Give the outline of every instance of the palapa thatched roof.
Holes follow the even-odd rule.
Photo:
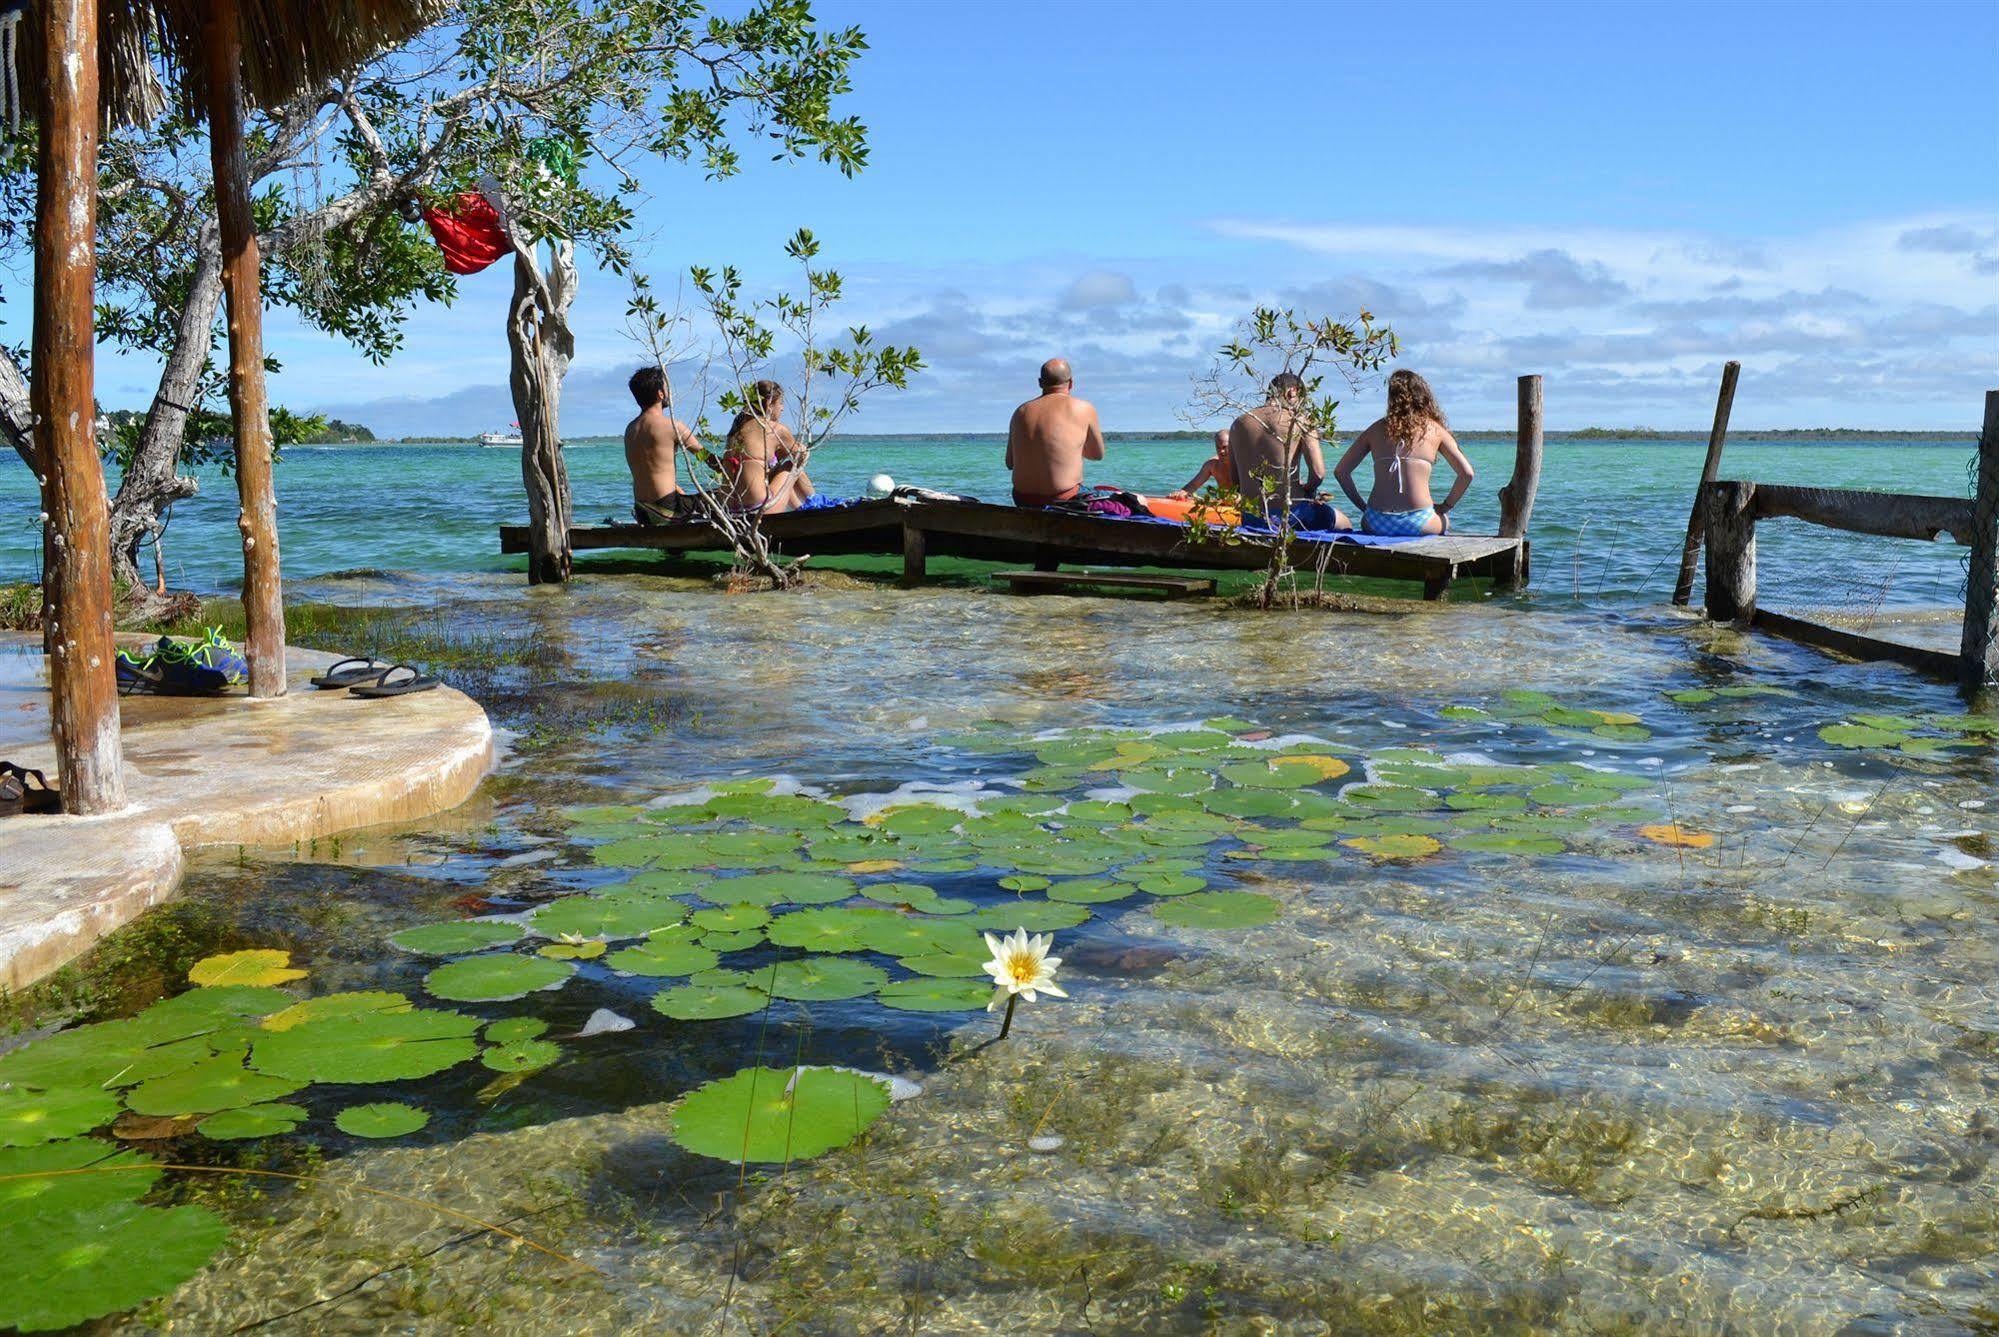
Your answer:
[[[366,62],[378,53],[402,44],[445,16],[450,0],[241,0],[245,95],[253,106],[271,109]],[[101,0],[100,60],[101,102],[114,123],[141,124],[159,114],[171,99],[200,115],[205,107],[206,86],[202,63],[202,24],[212,0]],[[39,78],[37,42],[23,41],[23,87],[37,87]]]

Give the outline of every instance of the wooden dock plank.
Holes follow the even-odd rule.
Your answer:
[[[928,557],[948,557],[1022,564],[1048,571],[1063,563],[1091,566],[1147,566],[1224,571],[1259,571],[1269,564],[1272,540],[1249,533],[1197,535],[1183,526],[1145,523],[968,501],[885,499],[768,517],[762,527],[775,550],[791,555],[902,555],[907,578],[918,579]],[[1293,567],[1306,575],[1322,569],[1327,576],[1398,579],[1421,583],[1430,597],[1438,597],[1453,580],[1467,578],[1525,578],[1528,549],[1527,539],[1482,535],[1442,535],[1385,546],[1294,538],[1288,556]],[[649,549],[672,552],[728,551],[727,539],[706,522],[666,526],[614,525],[573,527],[570,539],[575,550]],[[500,526],[502,553],[527,551],[526,526]]]

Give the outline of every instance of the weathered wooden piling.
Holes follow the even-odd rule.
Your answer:
[[[1718,481],[1703,487],[1701,511],[1706,545],[1706,614],[1709,620],[1747,623],[1755,618],[1757,593],[1755,522],[1754,502],[1758,485],[1752,482]]]
[[[1517,377],[1516,452],[1512,476],[1498,493],[1500,515],[1497,536],[1522,540],[1512,571],[1495,582],[1503,588],[1517,588],[1526,583],[1530,573],[1530,556],[1526,541],[1542,468],[1544,449],[1543,379],[1538,373]]]
[[[1672,598],[1673,605],[1686,606],[1691,598],[1703,529],[1703,498],[1706,487],[1717,479],[1741,363],[1731,360],[1724,364],[1715,413],[1706,452],[1701,479],[1690,514],[1679,573]]]
[[[1973,518],[1965,609],[1960,656],[1960,686],[1967,696],[1999,684],[1999,390],[1987,390],[1978,454],[1977,486],[1972,508]]]

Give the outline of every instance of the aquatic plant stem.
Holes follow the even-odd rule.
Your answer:
[[[1014,1017],[1015,1011],[1019,998],[1019,994],[1011,994],[1009,998],[1001,1029],[995,1040],[1004,1040],[1008,1036]]]
[[[57,1170],[31,1171],[0,1175],[0,1183],[16,1180],[155,1170],[208,1174],[270,1177],[311,1184],[327,1182],[320,1176],[271,1170],[143,1161],[125,1165],[89,1166]],[[420,1197],[351,1183],[350,1188],[363,1193],[426,1208],[526,1246],[565,1263],[601,1276],[607,1275],[588,1263],[555,1250],[499,1225]]]

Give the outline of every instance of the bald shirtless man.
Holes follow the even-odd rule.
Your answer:
[[[1082,487],[1085,461],[1100,461],[1106,456],[1103,436],[1095,406],[1073,395],[1073,374],[1067,361],[1059,358],[1043,363],[1039,374],[1040,396],[1017,407],[1010,422],[1005,461],[1012,474],[1013,498],[1015,506],[1036,508],[1076,497]]]
[[[1303,402],[1306,390],[1302,379],[1286,371],[1270,381],[1265,405],[1238,416],[1229,429],[1229,460],[1235,488],[1243,497],[1247,510],[1285,516],[1295,502],[1310,498],[1323,482],[1326,473],[1318,429],[1310,423]],[[1352,529],[1352,521],[1342,513],[1332,508],[1333,529]],[[1300,483],[1296,476],[1299,464],[1304,464],[1307,477]]]
[[[641,410],[624,432],[625,457],[632,477],[635,515],[641,524],[658,524],[703,518],[703,512],[696,498],[679,490],[677,475],[677,454],[679,450],[698,451],[701,445],[689,426],[665,414],[666,379],[662,368],[648,365],[633,373],[628,386]]]

